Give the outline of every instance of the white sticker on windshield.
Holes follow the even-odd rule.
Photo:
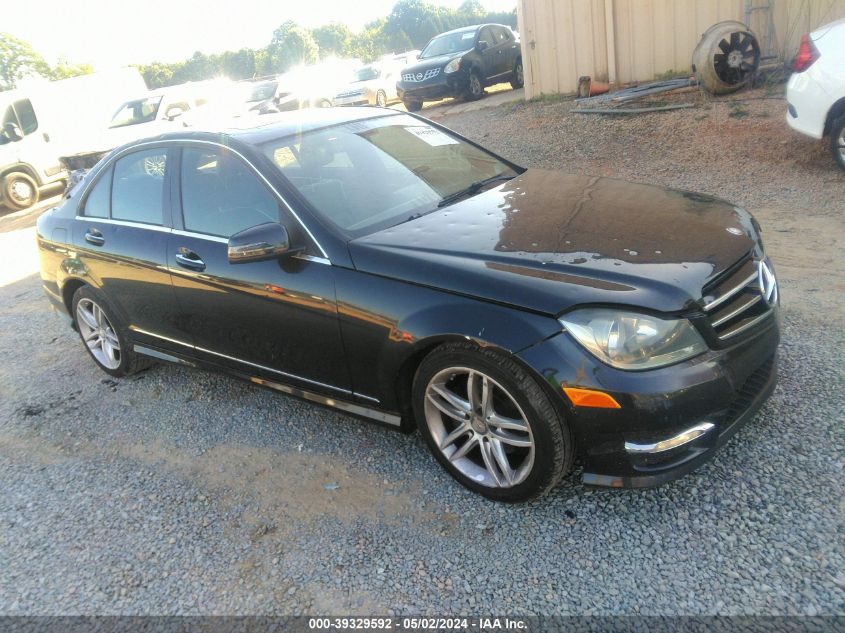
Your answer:
[[[428,127],[408,127],[404,128],[431,146],[440,146],[452,144],[458,144],[458,141],[454,139],[434,128]]]
[[[470,32],[462,35],[462,40],[470,39],[474,37],[475,33],[474,32]]]

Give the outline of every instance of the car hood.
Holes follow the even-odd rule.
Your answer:
[[[553,315],[578,304],[612,303],[672,312],[692,309],[702,297],[704,286],[754,249],[759,240],[755,222],[745,210],[710,196],[601,177],[580,176],[532,169],[500,186],[421,217],[349,242],[350,253],[357,270]]]
[[[402,69],[400,75],[411,74],[418,72],[423,72],[430,69],[443,66],[453,59],[461,57],[469,51],[461,51],[448,54],[419,60],[412,65],[409,65]]]

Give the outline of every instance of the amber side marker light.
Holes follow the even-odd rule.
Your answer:
[[[599,391],[587,389],[567,387],[563,387],[564,392],[575,406],[599,408],[620,409],[621,405],[609,394]]]

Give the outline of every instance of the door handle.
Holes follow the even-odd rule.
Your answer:
[[[186,252],[177,253],[175,257],[177,264],[185,268],[197,271],[203,271],[206,266],[202,259],[194,253],[186,250]]]
[[[86,241],[94,245],[99,246],[103,245],[105,241],[104,237],[97,229],[91,228],[86,233],[84,237]]]

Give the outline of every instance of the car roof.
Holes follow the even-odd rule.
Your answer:
[[[488,24],[483,24],[479,25],[474,25],[455,29],[436,35],[432,39],[440,38],[439,37],[452,34],[459,33],[475,31],[479,30],[485,26],[488,26]]]
[[[217,127],[207,126],[203,129],[193,128],[178,132],[171,132],[155,137],[155,141],[178,140],[201,140],[221,142],[221,138],[229,138],[250,145],[259,145],[269,141],[345,123],[381,117],[403,114],[393,109],[369,107],[345,107],[343,108],[312,108],[270,115],[261,115],[258,121],[254,118],[228,119]]]

